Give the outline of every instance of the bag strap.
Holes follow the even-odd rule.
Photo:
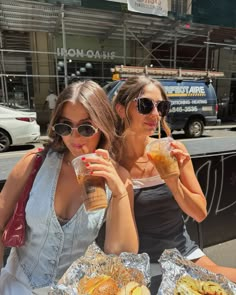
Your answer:
[[[44,158],[42,154],[40,153],[43,149],[39,148],[37,153],[31,173],[24,188],[21,201],[24,202],[28,200],[30,191],[32,187],[33,183],[38,171],[40,168],[42,164]]]

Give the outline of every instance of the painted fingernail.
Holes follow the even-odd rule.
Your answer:
[[[90,174],[93,174],[93,171],[90,171]]]
[[[87,167],[91,166],[87,163],[84,165]]]
[[[82,157],[81,160],[83,161],[87,158],[84,157]]]

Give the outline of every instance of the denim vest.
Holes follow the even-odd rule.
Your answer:
[[[63,156],[53,152],[49,152],[40,169],[35,179],[26,208],[26,217],[27,225],[25,245],[19,248],[13,248],[7,263],[7,269],[19,280],[28,285],[33,289],[49,286],[61,277],[74,260],[83,255],[88,247],[95,239],[104,220],[105,209],[95,211],[91,213],[87,214],[83,204],[78,210],[68,223],[62,226],[59,223],[54,208],[54,197],[59,174],[61,167]],[[111,193],[107,188],[107,194],[109,200],[111,196]]]

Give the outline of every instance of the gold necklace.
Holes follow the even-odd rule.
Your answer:
[[[137,163],[142,163],[140,164],[144,163],[142,164],[147,163],[149,162],[149,161],[148,157],[146,155],[142,155],[144,156],[139,157],[136,162]],[[141,160],[138,160],[139,159]]]
[[[139,174],[140,172],[140,177],[138,178],[143,178],[152,176],[153,172],[153,170],[156,168],[153,166],[153,164],[151,168],[149,164],[148,166],[149,160],[146,161],[138,162],[135,163],[136,168],[140,171]],[[139,164],[146,164],[144,165],[137,165]]]
[[[149,159],[148,159],[144,161],[136,161],[136,163],[142,163],[140,164],[144,163],[142,164],[147,163],[149,162]]]

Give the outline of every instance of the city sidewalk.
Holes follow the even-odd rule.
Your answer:
[[[222,125],[210,126],[205,126],[204,130],[215,130],[219,129],[217,130],[226,129],[235,129],[236,131],[236,122],[224,122],[222,123],[220,124]],[[47,129],[46,128],[41,126],[41,135],[39,141],[43,143],[44,141],[48,139],[47,133]]]
[[[48,136],[46,135],[41,135],[39,141],[41,143],[43,143],[48,140]]]
[[[47,132],[47,127],[43,125],[44,126],[40,125],[40,133],[41,133],[39,141],[40,142],[42,143],[48,139]]]
[[[223,266],[234,267],[235,269],[236,265],[236,257],[235,253],[236,245],[236,239],[233,239],[233,240],[222,243],[220,243],[216,245],[208,247],[203,250],[206,255],[207,255],[216,263]]]
[[[218,130],[223,129],[236,129],[236,122],[223,122],[219,125],[211,126],[205,126],[204,129],[207,130],[213,129],[217,130],[218,128]]]

